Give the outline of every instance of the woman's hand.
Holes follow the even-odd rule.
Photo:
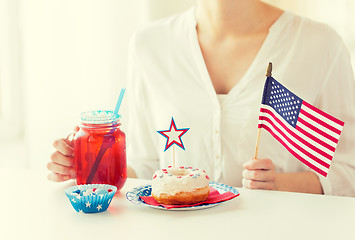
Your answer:
[[[62,182],[71,179],[75,179],[76,175],[74,160],[74,151],[73,140],[68,137],[65,139],[59,139],[54,141],[53,145],[56,150],[51,156],[51,162],[47,163],[47,168],[52,172],[48,175],[48,179],[55,182]],[[74,131],[78,131],[78,127],[76,127]]]
[[[277,190],[276,181],[276,175],[275,168],[273,162],[269,159],[252,159],[247,162],[243,165],[244,169],[242,173],[243,178],[242,183],[244,187],[251,189]]]

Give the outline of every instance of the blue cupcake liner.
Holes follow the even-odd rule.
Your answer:
[[[106,211],[110,204],[114,195],[117,191],[117,187],[112,185],[104,184],[85,184],[83,185],[79,185],[70,187],[65,190],[65,193],[69,200],[72,205],[77,212],[90,213],[96,213]],[[91,190],[96,189],[96,192]],[[106,191],[110,189],[111,191]]]

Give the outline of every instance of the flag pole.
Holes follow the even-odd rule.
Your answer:
[[[257,159],[259,144],[261,129],[262,128],[258,128],[257,138],[256,143],[256,147],[254,157],[254,159]],[[272,75],[272,64],[273,63],[269,62],[266,74],[266,77],[271,77]]]

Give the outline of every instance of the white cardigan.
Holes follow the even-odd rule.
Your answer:
[[[273,76],[290,90],[309,103],[342,120],[345,124],[329,173],[327,177],[319,176],[325,194],[342,195],[355,195],[355,91],[353,75],[348,52],[341,38],[328,26],[300,17],[286,11],[270,28],[269,33],[256,57],[243,77],[220,102],[211,82],[199,45],[196,32],[196,20],[193,8],[185,12],[150,24],[136,32],[131,42],[129,57],[129,76],[127,90],[129,116],[126,123],[128,164],[136,171],[138,177],[150,179],[154,171],[172,164],[173,154],[172,148],[163,151],[167,140],[156,131],[169,129],[172,116],[178,128],[191,128],[182,138],[186,150],[175,147],[176,160],[178,165],[205,169],[213,181],[241,187],[243,164],[254,156],[256,141],[258,118],[266,70],[269,61],[273,63]],[[307,171],[309,168],[296,159],[266,131],[262,129],[258,158],[271,158],[279,172],[290,172]]]

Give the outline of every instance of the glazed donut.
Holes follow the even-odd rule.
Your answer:
[[[170,166],[166,169],[157,170],[154,174],[152,181],[152,197],[159,203],[163,204],[176,205],[180,205],[182,204],[187,205],[194,204],[200,202],[205,201],[209,195],[210,191],[209,182],[209,178],[205,171],[190,167],[186,167],[174,168]]]

